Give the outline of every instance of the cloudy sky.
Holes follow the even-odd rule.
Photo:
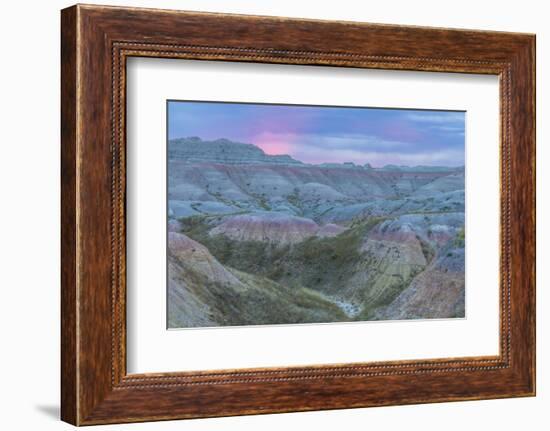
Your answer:
[[[392,109],[324,107],[311,106],[169,101],[168,106],[168,139],[197,136],[204,140],[214,140],[220,138],[257,145],[268,154],[288,154],[299,161],[315,164],[329,162],[353,162],[357,164],[369,163],[376,168],[387,164],[408,165],[435,165],[464,166],[465,112]]]

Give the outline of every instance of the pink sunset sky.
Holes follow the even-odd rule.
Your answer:
[[[168,101],[168,139],[193,136],[206,140],[224,138],[234,141],[254,144],[269,154],[287,154],[300,161],[313,164],[353,162],[357,164],[369,163],[376,167],[388,164],[407,165],[435,165],[464,166],[465,112],[449,111],[339,107],[202,102]]]

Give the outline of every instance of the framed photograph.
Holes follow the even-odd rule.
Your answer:
[[[535,35],[82,5],[62,10],[62,347],[62,420],[82,425],[528,396],[535,395]]]

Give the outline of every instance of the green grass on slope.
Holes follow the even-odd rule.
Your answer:
[[[247,310],[253,310],[251,323],[257,322],[266,323],[306,323],[340,321],[349,320],[340,308],[325,298],[319,293],[298,285],[288,287],[262,277],[235,270],[231,270],[235,276],[249,288],[240,299],[245,301]],[[268,306],[265,308],[257,306],[261,304]]]
[[[183,222],[183,232],[205,246],[222,264],[248,274],[252,274],[272,280],[292,290],[304,287],[319,293],[332,296],[347,297],[354,295],[357,303],[361,303],[367,297],[374,281],[367,285],[351,285],[349,281],[358,272],[369,271],[379,263],[358,251],[368,232],[385,218],[372,218],[366,221],[358,221],[351,225],[349,229],[337,236],[328,238],[312,237],[298,244],[281,246],[273,243],[254,241],[235,241],[222,235],[210,236],[208,232],[210,228],[205,217],[192,217]],[[382,295],[379,300],[384,303],[389,300]],[[384,270],[379,270],[379,276],[384,277]],[[391,284],[396,285],[396,279],[390,278]],[[391,288],[391,297],[396,296]]]
[[[239,279],[240,283],[222,283],[213,281],[207,275],[195,270],[191,267],[179,265],[181,272],[178,277],[184,279],[188,290],[188,295],[192,295],[198,303],[208,304],[209,313],[209,319],[221,326],[231,326],[273,324],[312,323],[342,321],[347,320],[347,316],[338,307],[318,293],[301,286],[296,286],[289,288],[262,277],[227,268]],[[174,321],[178,316],[171,316]],[[202,326],[199,321],[196,326]]]
[[[361,222],[352,226],[346,231],[335,237],[324,238],[312,237],[291,247],[288,254],[284,255],[281,259],[274,261],[267,276],[271,276],[275,279],[284,282],[290,282],[294,280],[307,287],[332,295],[343,294],[342,289],[348,285],[347,281],[354,275],[358,264],[364,258],[359,250],[368,232],[383,219],[379,218],[372,218],[365,222]]]
[[[458,232],[454,241],[454,246],[457,248],[464,248],[465,246],[465,230],[464,225]]]
[[[382,218],[373,218],[365,222],[358,223],[338,236],[327,238],[312,237],[298,244],[281,246],[273,243],[254,241],[235,241],[221,235],[213,236],[208,235],[209,228],[200,218],[192,218],[183,224],[183,232],[207,247],[212,254],[223,264],[241,271],[251,274],[259,275],[284,284],[291,287],[295,283],[319,291],[330,294],[337,294],[346,281],[352,274],[355,266],[362,258],[359,249],[368,231],[382,220]]]
[[[382,217],[356,221],[346,231],[334,237],[327,238],[311,237],[297,244],[283,246],[267,242],[251,241],[235,241],[221,235],[210,236],[208,222],[203,216],[186,219],[183,224],[184,233],[206,246],[212,254],[224,265],[239,271],[239,277],[251,276],[262,280],[261,284],[265,295],[270,291],[274,296],[277,289],[295,293],[291,301],[284,306],[298,305],[298,301],[311,301],[324,295],[340,297],[361,305],[363,310],[354,318],[358,320],[370,320],[374,318],[374,312],[377,308],[391,303],[423,268],[418,266],[396,263],[383,257],[374,256],[359,251],[369,231],[386,218]],[[422,251],[429,262],[435,252],[426,244],[422,244]],[[252,297],[248,299],[252,306],[262,306],[260,298]],[[227,297],[228,305],[238,306],[238,301],[243,301],[242,297],[234,299]],[[286,319],[289,314],[282,308],[275,307],[274,310]],[[344,314],[337,321],[349,320]],[[274,287],[268,284],[275,281]],[[319,306],[325,306],[324,302]]]

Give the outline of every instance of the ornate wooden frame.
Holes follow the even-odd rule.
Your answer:
[[[62,47],[62,117],[62,376],[61,419],[76,425],[359,407],[535,395],[535,35],[263,17],[78,5],[62,11],[61,43]],[[500,355],[493,357],[448,358],[433,360],[345,364],[320,366],[128,375],[125,366],[125,95],[126,58],[136,56],[213,60],[492,74],[500,76],[501,136],[501,308]]]

